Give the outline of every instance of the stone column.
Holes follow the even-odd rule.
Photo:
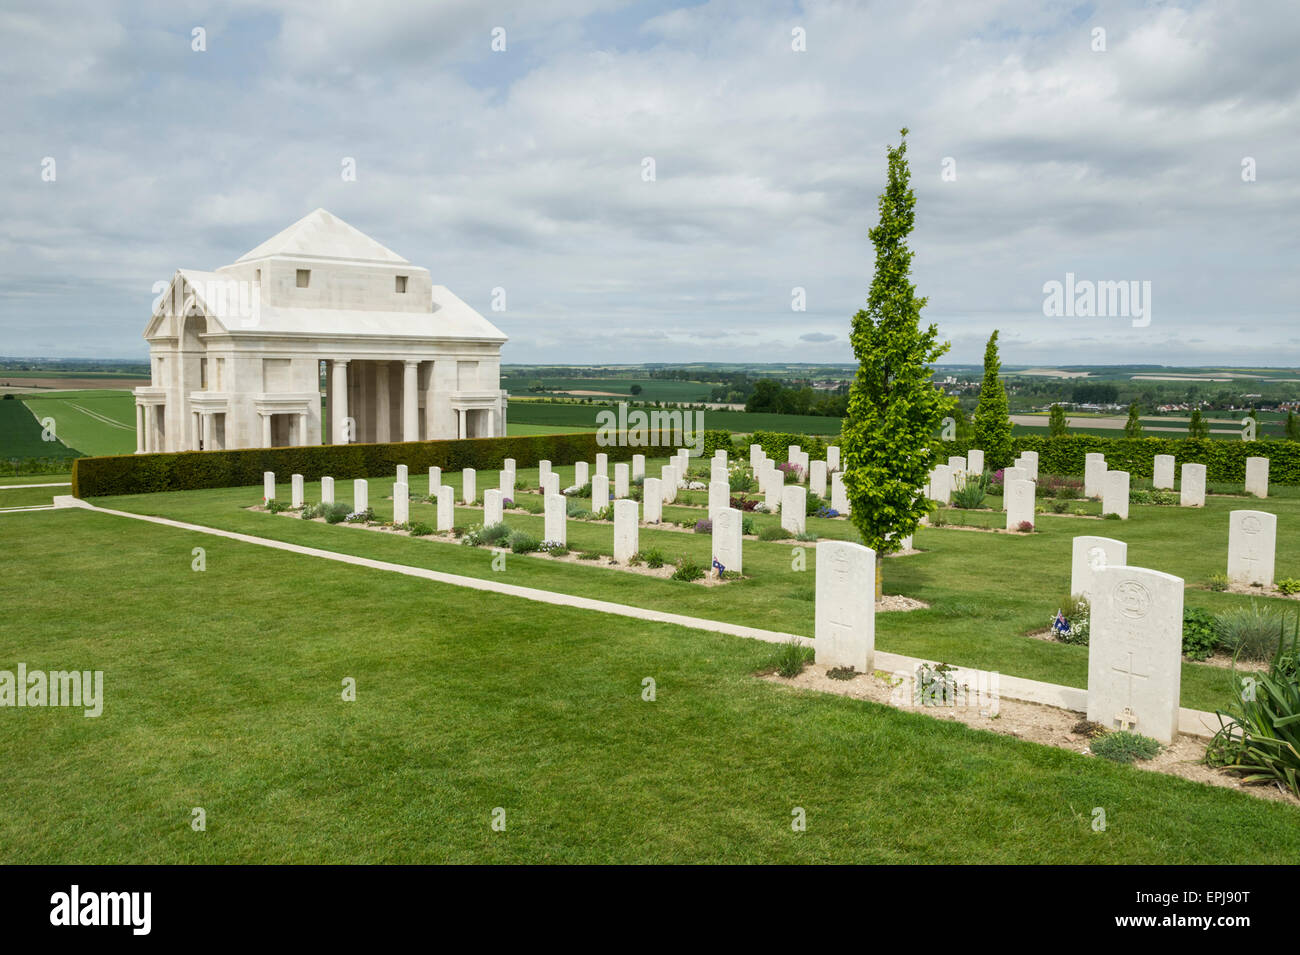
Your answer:
[[[419,441],[418,416],[418,395],[417,390],[419,361],[404,361],[403,377],[402,441]]]
[[[261,445],[264,449],[272,447],[272,416],[268,413],[260,413],[261,421]]]
[[[380,443],[392,441],[391,420],[392,416],[391,399],[391,389],[389,371],[389,362],[381,361],[375,364],[375,376],[374,395],[377,402],[376,426],[377,432],[375,440]]]
[[[298,437],[297,444],[300,446],[305,446],[309,444],[309,417],[307,413],[300,413],[298,416]]]
[[[139,454],[145,453],[146,448],[145,421],[144,407],[141,403],[137,402],[135,406],[136,416],[136,430],[137,446],[136,453]]]
[[[214,425],[213,415],[209,413],[205,413],[201,415],[203,431],[203,448],[211,451],[214,447],[214,434],[215,430]]]
[[[349,442],[345,421],[348,416],[348,360],[337,360],[332,361],[330,392],[331,409],[333,414],[331,425],[331,441],[336,444],[344,444]]]
[[[151,404],[144,405],[145,433],[145,449],[147,453],[157,452],[157,442],[155,432],[155,407]]]

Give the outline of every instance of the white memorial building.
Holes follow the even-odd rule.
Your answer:
[[[211,272],[180,269],[158,299],[144,336],[150,345],[151,385],[136,389],[137,453],[501,436],[506,428],[506,394],[500,387],[500,350],[507,336],[445,287],[433,285],[428,271],[413,264],[323,209],[318,209],[230,264]]]

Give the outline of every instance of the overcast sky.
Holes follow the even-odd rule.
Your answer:
[[[1300,17],[1295,0],[1191,3],[1056,3],[1045,0],[922,2],[717,2],[308,0],[280,3],[6,1],[0,16],[0,162],[0,355],[141,358],[154,285],[180,267],[211,269],[226,264],[321,205],[430,272],[510,335],[505,362],[850,361],[849,320],[865,299],[874,260],[868,236],[885,173],[885,149],[906,125],[918,208],[913,276],[957,362],[978,362],[990,330],[1001,328],[1006,363],[1300,364]],[[1044,282],[1076,280],[1150,282],[1150,324],[1126,317],[1046,317]],[[806,289],[807,311],[791,310],[793,288]],[[491,311],[493,288],[506,289],[506,311]],[[356,182],[342,179],[344,157],[356,159]],[[193,51],[195,27],[206,31],[206,51]],[[503,28],[506,50],[492,51],[494,28]]]

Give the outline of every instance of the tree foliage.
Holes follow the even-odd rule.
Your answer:
[[[869,233],[877,257],[866,308],[858,311],[852,321],[851,342],[859,364],[850,392],[841,446],[845,488],[851,504],[851,517],[866,544],[881,555],[897,550],[903,539],[913,533],[929,505],[922,493],[934,456],[934,435],[955,403],[933,384],[931,365],[948,350],[948,342],[939,343],[936,325],[921,326],[920,313],[927,299],[917,296],[909,275],[912,252],[906,242],[915,221],[915,204],[906,157],[906,128],[897,147],[888,147],[888,182],[879,199],[879,222]]]
[[[1054,437],[1065,436],[1068,432],[1068,427],[1066,414],[1064,408],[1058,404],[1052,404],[1049,415],[1049,436]]]
[[[1011,427],[1006,392],[1000,377],[1000,361],[997,347],[998,331],[994,330],[987,343],[984,359],[984,372],[978,404],[974,416],[974,429],[976,446],[984,450],[987,467],[993,470],[1004,468],[1012,463],[1011,441]]]
[[[1130,406],[1128,412],[1128,417],[1124,427],[1125,436],[1129,438],[1140,438],[1142,435],[1143,427],[1140,418],[1140,410],[1137,403],[1133,402]]]
[[[1191,415],[1188,428],[1188,438],[1201,439],[1208,438],[1209,434],[1209,428],[1203,419],[1200,409],[1194,409]]]

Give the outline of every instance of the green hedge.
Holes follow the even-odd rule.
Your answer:
[[[598,445],[595,432],[437,441],[313,446],[92,457],[75,460],[72,476],[72,493],[78,497],[86,497],[259,485],[264,471],[273,471],[279,481],[300,473],[309,482],[328,476],[344,479],[394,475],[397,464],[406,464],[415,475],[435,465],[451,471],[469,467],[485,470],[500,470],[505,458],[512,457],[520,468],[532,467],[545,458],[559,466],[583,460],[594,461],[595,453],[606,452],[612,460],[628,460],[636,453],[658,453],[658,449],[633,447],[622,441],[609,446]]]
[[[1127,471],[1135,478],[1152,478],[1154,456],[1162,454],[1174,455],[1177,470],[1185,463],[1206,464],[1208,482],[1243,483],[1245,478],[1245,462],[1248,457],[1266,457],[1270,459],[1269,483],[1280,485],[1300,485],[1300,442],[1268,439],[1251,442],[1176,438],[1113,438],[1091,435],[1070,435],[1059,437],[1024,435],[1013,438],[1013,450],[1016,455],[1024,451],[1037,451],[1039,455],[1039,473],[1044,474],[1083,475],[1086,453],[1099,452],[1105,454],[1108,468]],[[974,442],[968,441],[942,442],[936,450],[936,461],[944,461],[950,455],[964,455]]]
[[[791,445],[796,445],[809,454],[810,460],[825,460],[828,441],[820,437],[790,433],[757,431],[752,434],[749,444],[758,444],[769,458],[779,464],[788,460],[788,450]],[[833,443],[839,438],[834,438],[828,443]],[[745,448],[747,458],[748,444]]]

